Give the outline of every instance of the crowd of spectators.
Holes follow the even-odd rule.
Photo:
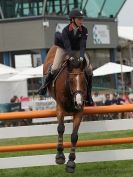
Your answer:
[[[13,111],[19,111],[24,112],[22,111],[27,111],[31,110],[30,108],[27,110],[22,108],[22,102],[27,101],[28,101],[29,98],[27,97],[22,97],[24,96],[18,97],[17,95],[13,95],[15,96],[11,97],[10,101],[11,107],[14,105],[13,109],[14,107]],[[8,127],[21,126],[31,125],[32,124],[32,120],[30,119],[21,119],[15,120],[16,119],[12,120],[3,121],[2,124],[4,127]],[[17,106],[17,104],[20,104],[20,106]]]
[[[127,92],[124,93],[126,94],[118,93],[120,94],[114,93],[109,93],[101,94],[97,92],[94,92],[92,96],[93,100],[95,105],[99,106],[100,105],[111,105],[115,104],[118,105],[125,104],[129,104],[133,103],[133,99],[132,95],[131,95]]]
[[[92,96],[94,103],[95,106],[102,106],[117,105],[132,104],[133,102],[133,98],[132,94],[127,93],[129,92],[122,93],[116,94],[118,93],[109,93],[101,94],[97,92],[94,92]],[[108,117],[109,119],[120,118],[133,118],[133,113],[131,112],[127,112],[129,113],[120,113],[106,114],[102,115],[103,117],[103,119]]]
[[[116,105],[133,104],[133,94],[129,94],[127,91],[125,94],[119,93],[120,94],[114,93],[102,93],[95,91],[97,92],[93,92],[92,97],[94,102],[94,106],[105,106]],[[107,120],[118,119],[133,118],[133,113],[131,112],[125,112],[123,113],[114,113],[98,114],[88,115],[83,118],[83,120]],[[13,111],[32,111],[32,108],[26,109],[23,108],[23,104],[27,104],[25,103],[29,101],[28,99],[30,98],[26,97],[22,97],[24,96],[19,97],[15,95],[10,99],[10,104],[21,104],[21,109],[19,110],[14,110],[13,108]],[[2,126],[19,126],[32,125],[32,119],[17,119],[19,120],[14,120],[4,121],[4,125],[3,123]],[[44,98],[40,98],[39,100],[44,100]]]

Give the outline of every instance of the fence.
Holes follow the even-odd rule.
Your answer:
[[[56,115],[56,109],[48,109],[46,110],[32,111],[22,112],[18,112],[4,113],[0,113],[0,120],[5,120],[18,119],[22,119],[26,118],[27,119],[36,118],[40,118],[55,117]],[[133,104],[129,104],[125,105],[119,105],[103,106],[88,107],[84,107],[83,113],[84,115],[87,114],[93,114],[100,113],[98,114],[106,113],[123,112],[132,112],[133,110]],[[66,114],[69,115],[71,114]]]
[[[123,150],[102,151],[94,152],[88,152],[77,153],[77,162],[86,162],[99,161],[116,160],[120,160],[133,159],[133,150],[131,149],[125,149]],[[93,122],[83,122],[80,127],[79,133],[87,133],[90,126],[90,131],[94,132],[97,131],[125,130],[129,129],[133,129],[133,119],[124,119],[122,120],[97,121]],[[33,166],[48,165],[55,164],[53,155],[49,155],[49,157],[51,161],[42,160],[43,158],[47,158],[48,160],[48,155],[44,155],[45,156],[34,156],[20,157],[0,158],[0,168],[15,168],[20,167]],[[57,134],[56,129],[57,125],[53,124],[55,125],[47,125],[22,127],[15,127],[1,128],[0,131],[1,138],[13,138],[18,137],[19,132],[23,132],[24,134],[23,136],[21,133],[20,137],[27,137],[36,136],[36,132],[38,137],[39,136],[45,136],[45,129],[46,127],[51,130],[53,131],[53,126],[55,127],[53,134]],[[56,115],[56,111],[54,108],[53,110],[41,111],[25,112],[5,113],[1,113],[0,116],[0,120],[18,119],[27,118],[32,118],[36,117],[41,118],[52,116],[52,117]],[[88,114],[89,113],[93,114],[97,113],[118,112],[123,112],[127,111],[128,112],[133,110],[133,105],[121,105],[117,106],[111,106],[89,107],[85,107],[84,110],[84,114]],[[133,137],[127,137],[125,138],[108,139],[102,140],[97,140],[79,141],[77,146],[96,146],[103,145],[129,143],[133,143]],[[41,144],[9,146],[1,146],[0,148],[0,152],[27,150],[49,149],[56,148],[56,144],[52,144]],[[72,124],[67,124],[66,127],[70,127],[68,132],[66,133],[70,133],[72,128]],[[70,147],[70,142],[66,142],[65,144],[64,142],[65,147]],[[26,130],[24,129],[27,129],[27,134],[29,133],[30,135],[26,135]],[[40,131],[35,131],[35,130],[40,128]],[[37,159],[38,163],[34,163]],[[127,154],[123,156],[122,154],[126,154],[125,153]],[[28,162],[26,161],[27,159],[28,157]],[[94,153],[95,157],[93,158]],[[33,134],[30,132],[34,132]],[[79,155],[79,160],[78,158]],[[50,158],[53,157],[52,159]],[[10,161],[10,166],[9,164]]]

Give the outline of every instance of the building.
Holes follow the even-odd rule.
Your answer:
[[[89,54],[94,68],[98,67],[108,61],[116,61],[116,48],[118,44],[117,19],[117,15],[126,1],[127,0],[118,0],[116,1],[106,0],[66,0],[6,0],[1,0],[0,3],[0,62],[10,66],[17,67],[16,56],[26,54],[31,54],[31,65],[36,66],[43,62],[45,58],[47,52],[53,43],[54,39],[54,35],[56,28],[68,23],[69,23],[68,15],[72,8],[79,8],[84,12],[85,16],[85,25],[88,27],[89,35],[87,43],[87,51]],[[116,84],[112,79],[108,81],[101,80],[103,86],[108,86],[111,80],[112,87]],[[23,58],[24,63],[25,65],[26,61],[25,58]]]

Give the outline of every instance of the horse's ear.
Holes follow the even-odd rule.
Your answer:
[[[84,58],[82,66],[82,70],[83,69],[87,67],[87,63],[85,58]]]

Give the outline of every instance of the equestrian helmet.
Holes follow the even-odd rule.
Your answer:
[[[73,9],[69,14],[69,17],[70,19],[75,18],[83,18],[84,16],[83,12],[77,9]]]

